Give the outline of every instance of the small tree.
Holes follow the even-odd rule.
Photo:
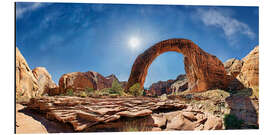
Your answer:
[[[129,88],[130,95],[131,94],[134,96],[142,96],[143,95],[143,91],[145,91],[141,88],[139,83],[134,84],[132,87]]]
[[[112,84],[112,86],[110,90],[109,91],[110,94],[115,94],[122,95],[124,91],[124,89],[123,89],[121,84],[115,80],[114,80]]]

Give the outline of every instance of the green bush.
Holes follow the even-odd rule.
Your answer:
[[[243,120],[238,119],[235,115],[229,114],[225,114],[224,119],[224,124],[227,130],[228,129],[240,129],[243,123]]]
[[[145,90],[141,89],[141,88],[139,83],[134,84],[132,87],[129,88],[129,93],[134,96],[142,96],[143,95],[143,91]]]
[[[69,96],[73,96],[73,89],[67,89],[66,95]]]
[[[125,94],[124,89],[123,89],[121,84],[115,80],[114,80],[112,84],[112,87],[108,89],[108,93],[111,94],[116,94],[120,96],[124,96]]]
[[[94,88],[86,88],[85,91],[87,93],[93,93],[94,92]]]

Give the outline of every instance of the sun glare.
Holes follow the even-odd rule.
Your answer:
[[[140,41],[138,37],[131,37],[129,40],[129,46],[133,49],[138,48],[138,47],[140,43]]]

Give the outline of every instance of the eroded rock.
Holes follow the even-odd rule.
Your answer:
[[[232,75],[234,78],[237,77],[241,70],[243,65],[243,61],[242,60],[234,59],[236,58],[232,58],[230,59],[225,62],[224,61],[224,66],[227,73],[227,75]]]
[[[188,81],[188,86],[189,90],[196,92],[201,91],[205,91],[212,88],[226,88],[228,83],[227,77],[226,76],[226,72],[222,63],[218,58],[204,51],[191,41],[184,39],[171,39],[162,41],[154,45],[138,56],[133,64],[131,72],[126,89],[127,91],[134,83],[140,83],[142,89],[150,64],[154,61],[156,57],[165,52],[172,51],[178,52],[184,54],[184,61],[186,74]]]
[[[160,101],[159,99],[147,98],[143,97],[131,98],[107,98],[103,99],[87,98],[74,97],[60,96],[50,97],[35,98],[31,99],[29,105],[28,103],[28,108],[41,112],[45,113],[47,118],[51,120],[56,120],[65,123],[71,123],[75,131],[80,131],[84,130],[93,126],[96,128],[106,126],[97,126],[102,123],[109,123],[107,125],[112,125],[110,123],[114,122],[121,119],[123,117],[133,118],[136,117],[143,117],[150,116],[154,112],[161,110],[172,110],[176,109],[181,110],[187,107],[186,105],[178,103],[179,102],[171,100],[165,101]],[[152,120],[151,124],[157,123]]]
[[[210,130],[223,129],[223,124],[221,118],[217,116],[192,107],[189,110],[186,104],[181,103],[177,100],[171,100],[161,101],[160,99],[156,98],[136,97],[138,98],[131,97],[109,98],[98,98],[100,99],[60,96],[55,97],[51,97],[33,98],[28,105],[28,108],[45,114],[46,118],[50,120],[55,120],[64,123],[70,123],[75,131],[124,131],[120,128],[127,126],[136,125],[142,129],[148,131],[175,130]]]
[[[40,89],[40,93],[43,94],[47,93],[51,90],[49,89],[53,89],[57,87],[57,86],[52,80],[52,78],[50,74],[46,69],[47,68],[41,67],[37,67],[33,69],[32,72],[38,83],[39,89]]]
[[[38,81],[37,80],[32,73],[32,71],[29,67],[26,61],[21,53],[17,47],[16,48],[16,100],[19,101],[27,102],[31,97],[35,97],[41,95],[42,92],[39,91]]]

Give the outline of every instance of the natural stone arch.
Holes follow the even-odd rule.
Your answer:
[[[151,64],[160,54],[171,51],[178,52],[184,55],[184,59],[185,71],[187,76],[188,82],[188,89],[194,92],[200,91],[204,91],[209,89],[218,88],[226,88],[228,81],[227,82],[226,72],[224,68],[223,64],[217,57],[210,54],[204,51],[198,46],[190,40],[184,39],[168,39],[170,40],[165,40],[158,43],[154,45],[145,51],[137,57],[132,67],[131,73],[126,87],[125,89],[128,90],[132,85],[139,82],[142,89],[143,87],[148,70],[148,69]]]

